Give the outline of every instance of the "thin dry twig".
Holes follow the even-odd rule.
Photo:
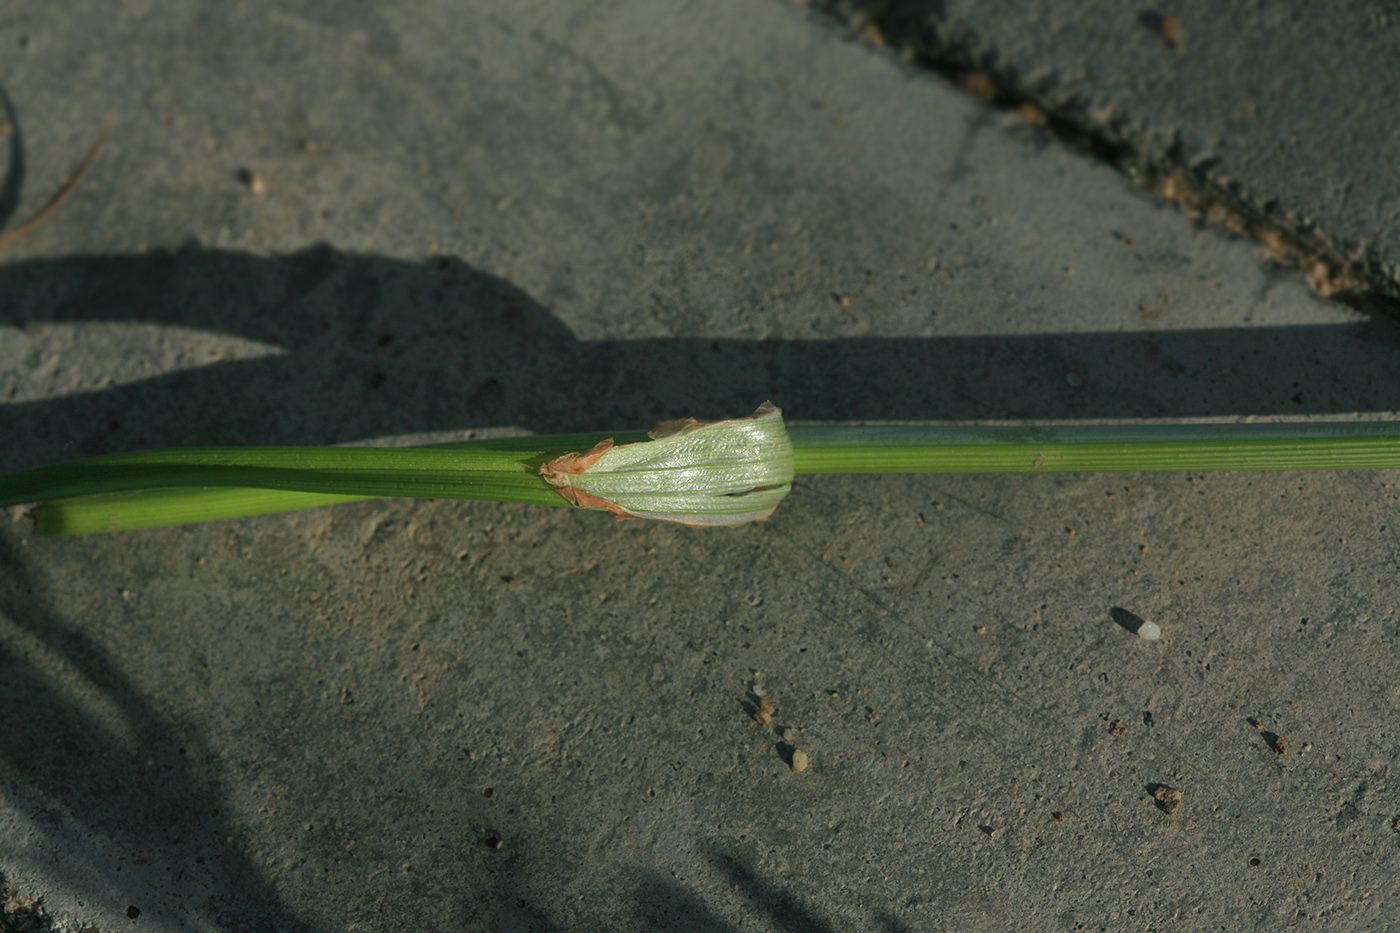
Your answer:
[[[108,131],[109,124],[105,121],[83,161],[64,184],[39,211],[15,229],[0,236],[0,248],[7,246],[32,232],[52,215],[74,190],[95,159]]]

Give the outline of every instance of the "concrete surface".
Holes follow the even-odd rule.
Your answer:
[[[22,520],[0,527],[0,866],[10,927],[67,930],[616,930],[1389,929],[1400,912],[1396,724],[1400,680],[1395,473],[1327,474],[805,478],[769,524],[707,533],[541,507],[390,500],[204,526],[82,539],[34,539]],[[289,3],[85,2],[8,7],[0,24],[0,78],[14,109],[5,189],[11,225],[44,202],[107,115],[114,128],[101,158],[71,203],[0,265],[0,469],[111,450],[199,443],[293,443],[646,426],[673,417],[741,414],[770,397],[798,421],[1392,416],[1400,408],[1394,323],[1321,299],[1252,243],[1195,225],[1109,168],[866,43],[809,9],[783,2]],[[767,728],[749,716],[761,694],[777,708]],[[1162,626],[1158,643],[1131,634],[1136,618]],[[1183,796],[1172,814],[1153,796],[1164,787]]]
[[[1273,229],[1332,267],[1327,288],[1345,292],[1352,277],[1400,298],[1400,191],[1394,167],[1400,159],[1400,131],[1394,102],[1400,97],[1400,16],[1393,4],[1369,0],[1326,7],[1286,2],[1175,0],[1162,5],[1130,6],[1108,0],[1069,4],[1042,0],[813,0],[897,45],[908,47],[954,71],[971,68],[989,76],[999,92],[1034,103],[1141,171],[1177,179],[1144,178],[1209,214],[1222,210],[1231,225]]]

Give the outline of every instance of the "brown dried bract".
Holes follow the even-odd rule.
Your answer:
[[[614,503],[573,486],[567,477],[582,475],[615,446],[614,438],[606,438],[585,453],[571,452],[552,459],[539,467],[540,475],[557,490],[562,497],[577,507],[611,511],[619,522],[634,517]],[[648,436],[656,440],[687,432],[707,424],[688,417],[663,424],[648,432]]]
[[[552,473],[560,473],[580,475],[595,464],[600,458],[615,446],[614,439],[608,438],[600,441],[586,453],[573,452],[559,456],[541,466],[539,472],[547,478]]]
[[[662,440],[676,436],[680,436],[709,425],[722,423],[718,421],[703,422],[688,416],[658,426],[648,431],[648,436],[653,440]],[[764,412],[764,406],[760,406],[756,414]],[[771,407],[771,403],[765,403],[766,406]],[[746,420],[744,419],[731,419],[735,420]]]
[[[557,489],[560,495],[576,507],[599,509],[611,511],[621,520],[631,517],[624,510],[610,502],[571,485],[566,477],[570,475],[580,475],[590,468],[605,454],[615,446],[614,438],[608,438],[598,442],[592,449],[584,453],[572,452],[557,457],[540,466],[539,472],[544,479]]]

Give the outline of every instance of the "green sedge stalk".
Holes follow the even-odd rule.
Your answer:
[[[764,517],[786,492],[792,475],[846,473],[1108,472],[1400,469],[1400,424],[1376,422],[1285,424],[1063,425],[1029,427],[783,426],[780,416],[761,408],[752,418],[702,425],[690,421],[651,432],[619,432],[476,441],[419,448],[320,447],[204,448],[109,455],[0,476],[0,506],[42,501],[35,528],[40,534],[71,534],[156,527],[270,513],[383,496],[450,498],[586,507],[697,524],[722,524]],[[686,504],[688,494],[705,487],[705,501]]]
[[[797,474],[847,473],[1166,472],[1382,469],[1400,467],[1400,424],[1381,422],[1345,423],[1274,423],[1134,425],[1074,425],[965,427],[951,426],[789,427]]]
[[[412,448],[310,447],[191,448],[105,455],[0,475],[0,507],[38,502],[35,531],[40,534],[75,534],[160,527],[286,511],[385,496],[448,498],[557,505],[567,505],[539,475],[539,466],[552,458],[612,437],[623,443],[647,440],[643,431],[482,440]]]

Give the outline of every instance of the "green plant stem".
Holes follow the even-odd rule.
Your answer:
[[[74,534],[164,526],[269,513],[384,496],[476,499],[569,506],[539,474],[539,465],[564,453],[587,450],[607,436],[622,444],[648,439],[644,432],[599,433],[477,441],[418,448],[323,447],[201,448],[109,455],[0,476],[0,506],[44,501],[35,530],[45,534]],[[1290,424],[1076,425],[1021,427],[789,426],[797,474],[844,473],[1113,472],[1400,468],[1400,424],[1374,422]]]
[[[1368,469],[1400,468],[1400,424],[1380,422],[1353,423],[1113,425],[1079,425],[963,427],[872,426],[868,427],[789,426],[788,431],[794,448],[796,473],[1156,472],[1173,471]]]
[[[634,431],[488,440],[413,448],[299,447],[191,448],[107,455],[0,475],[0,507],[33,502],[43,502],[35,529],[42,534],[72,534],[155,527],[261,514],[382,496],[470,499],[555,505],[568,505],[538,474],[539,465],[555,456],[592,446],[608,436],[623,444],[648,439],[645,432]]]
[[[71,535],[156,528],[285,512],[377,498],[373,496],[343,495],[243,487],[192,487],[187,486],[146,489],[44,501],[35,513],[35,533],[41,535]]]

